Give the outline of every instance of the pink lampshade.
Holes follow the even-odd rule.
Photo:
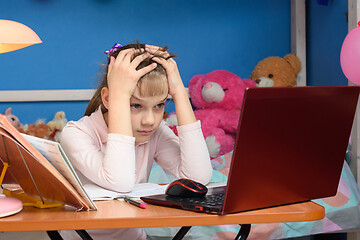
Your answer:
[[[31,29],[25,25],[14,21],[0,19],[0,53],[3,53],[12,51],[27,47],[34,44],[42,43],[42,42],[38,35]]]

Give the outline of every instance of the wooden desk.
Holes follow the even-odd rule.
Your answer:
[[[148,227],[165,227],[207,225],[238,224],[267,223],[280,222],[293,222],[318,220],[324,217],[325,211],[323,207],[313,202],[307,202],[258,210],[249,211],[221,216],[216,215],[199,213],[171,208],[152,205],[148,204],[146,209],[142,209],[121,201],[97,201],[98,211],[90,211],[76,212],[71,208],[38,209],[31,207],[26,207],[18,214],[0,219],[0,231],[36,231],[59,230],[92,229]]]
[[[142,209],[121,201],[97,201],[98,211],[82,212],[74,212],[74,209],[70,208],[39,209],[31,207],[26,207],[18,214],[0,219],[0,231],[41,231],[64,230],[95,229],[117,228],[154,227],[173,227],[186,226],[209,225],[242,224],[262,223],[285,222],[311,221],[322,219],[325,215],[325,208],[313,202],[307,202],[289,205],[220,216],[193,212],[171,208],[152,205],[148,204],[146,209]]]

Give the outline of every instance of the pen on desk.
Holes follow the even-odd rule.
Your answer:
[[[136,201],[127,197],[124,197],[124,201],[136,206],[144,209],[146,208],[146,204],[141,202]]]

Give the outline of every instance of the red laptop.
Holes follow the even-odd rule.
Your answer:
[[[246,90],[242,107],[227,185],[227,186],[210,189],[206,196],[201,198],[183,198],[160,195],[149,196],[140,198],[145,202],[153,204],[180,208],[195,211],[212,213],[220,215],[311,200],[336,195],[338,185],[355,114],[360,87],[302,87],[280,88],[250,88]],[[219,202],[211,203],[212,198],[219,198]]]

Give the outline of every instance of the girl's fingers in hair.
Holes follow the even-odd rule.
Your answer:
[[[156,68],[157,66],[157,64],[155,63],[153,63],[145,67],[138,70],[137,71],[137,72],[139,79],[146,74],[150,72]]]
[[[150,45],[146,44],[145,47],[146,52],[147,50],[152,51],[161,51],[165,52],[166,51],[165,48],[153,45]]]
[[[180,74],[178,70],[176,62],[172,59],[167,60],[160,57],[154,57],[153,60],[163,66],[166,71],[169,85],[169,94],[173,96],[174,97],[178,92],[183,91],[184,87],[184,86],[181,79]]]
[[[173,79],[172,76],[177,75],[175,76],[179,75],[179,73],[176,62],[171,58],[166,60],[166,59],[159,57],[153,57],[152,59],[159,64],[165,69],[168,76],[169,77],[172,79],[177,81],[178,80],[177,78]],[[181,77],[180,80],[181,82]]]
[[[131,49],[127,49],[120,51],[116,58],[116,62],[122,62],[127,54],[133,51],[133,49],[129,48]]]
[[[120,51],[116,59],[118,61],[116,62],[121,62],[125,61],[129,63],[130,63],[136,53],[140,53],[141,51],[141,49],[138,49],[131,48],[124,50]]]
[[[157,46],[149,45],[145,45],[145,50],[150,53],[152,54],[156,54],[164,57],[170,56],[170,54],[162,48]]]
[[[145,50],[138,49],[134,49],[133,47],[133,51],[126,54],[125,59],[124,57],[124,61],[125,61],[130,64],[132,63],[137,56],[141,56],[142,55],[141,53]],[[137,68],[138,63],[136,66]]]
[[[152,60],[158,63],[164,67],[166,69],[168,69],[170,62],[167,60],[163,58],[159,57],[153,57]]]
[[[162,62],[166,62],[166,59],[159,57],[155,56],[151,59],[159,63]]]
[[[145,50],[148,51],[158,51],[160,48],[161,50],[161,48],[157,46],[151,45],[146,44],[145,46]]]
[[[131,51],[126,52],[125,57],[124,55],[123,61],[125,61],[125,62],[130,64],[132,60],[133,59],[135,54],[137,50],[134,49],[134,48],[130,48],[132,49],[128,49]]]
[[[131,65],[135,66],[134,67],[134,68],[138,67],[139,64],[147,58],[151,57],[150,56],[150,53],[146,52],[144,53],[143,53],[137,56],[132,60]]]

